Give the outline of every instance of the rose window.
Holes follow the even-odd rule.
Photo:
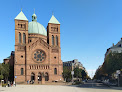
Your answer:
[[[46,56],[44,51],[40,50],[36,51],[33,53],[33,59],[38,62],[40,62],[44,61],[44,60]]]

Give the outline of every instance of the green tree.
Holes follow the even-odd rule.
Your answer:
[[[87,78],[87,74],[83,69],[81,73],[82,75],[82,79],[86,79]]]
[[[110,75],[114,72],[116,72],[116,70],[118,70],[122,69],[122,53],[111,53],[106,57],[105,62],[105,64],[103,66],[104,72]]]
[[[4,79],[3,78],[3,72],[2,74],[3,70],[3,67],[1,63],[0,66],[0,80]]]
[[[7,64],[2,64],[4,63],[0,64],[0,79],[5,79],[7,82],[9,75],[9,65]]]
[[[71,77],[72,79],[71,74],[71,70],[69,70],[65,65],[63,68],[63,76],[64,80],[68,81],[66,82],[71,81]]]
[[[82,78],[82,69],[76,68],[74,70],[74,77],[78,78]]]
[[[3,78],[3,75],[0,75],[0,80],[4,79]]]
[[[3,75],[5,80],[8,81],[9,73],[9,65],[7,64],[2,64],[3,68]]]
[[[106,78],[110,78],[112,74],[113,73],[117,71],[115,70],[121,70],[122,68],[122,53],[109,53],[106,57],[104,62],[102,66],[100,66],[102,67],[98,69],[95,74],[94,78],[99,79],[103,78],[102,77]]]

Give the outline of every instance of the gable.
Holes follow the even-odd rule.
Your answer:
[[[48,43],[47,43],[40,38],[39,38],[35,40],[29,44],[28,45],[29,50],[31,50],[37,46],[39,45],[47,49],[49,49],[49,47]]]

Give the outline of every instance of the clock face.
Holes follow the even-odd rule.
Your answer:
[[[45,60],[46,56],[45,52],[41,50],[37,50],[33,53],[33,57],[34,61],[39,62],[41,62]]]

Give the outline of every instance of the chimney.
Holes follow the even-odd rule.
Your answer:
[[[114,47],[114,42],[113,45]]]

